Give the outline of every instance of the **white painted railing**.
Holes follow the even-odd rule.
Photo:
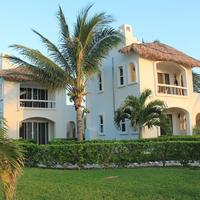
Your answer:
[[[161,84],[157,84],[158,93],[162,94],[177,95],[183,96],[187,96],[187,87],[178,86],[174,85]]]
[[[56,104],[56,102],[51,100],[41,100],[25,99],[20,99],[20,107],[31,108],[55,108]]]

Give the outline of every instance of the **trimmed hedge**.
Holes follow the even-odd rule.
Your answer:
[[[20,145],[25,149],[25,157],[26,159],[25,164],[28,166],[35,167],[41,164],[47,167],[55,167],[59,165],[62,166],[77,165],[81,168],[87,164],[96,164],[100,165],[104,167],[114,164],[119,167],[127,165],[133,163],[140,163],[160,161],[165,165],[166,161],[172,161],[170,160],[178,161],[184,165],[186,165],[190,162],[196,161],[200,161],[200,141],[178,141],[142,142],[129,141],[125,143],[121,142],[97,143],[67,144],[57,145],[47,145],[25,144],[25,143]]]

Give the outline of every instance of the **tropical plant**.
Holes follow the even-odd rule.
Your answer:
[[[192,73],[193,81],[193,88],[194,92],[200,93],[200,74],[197,73],[193,71]]]
[[[142,138],[142,134],[144,126],[145,127],[151,128],[154,126],[159,126],[163,125],[167,126],[167,116],[165,112],[166,108],[165,104],[163,101],[157,100],[150,101],[149,103],[146,102],[147,100],[150,96],[152,92],[148,89],[147,89],[142,92],[140,96],[136,97],[137,96],[128,96],[125,100],[123,104],[116,111],[114,120],[116,125],[120,128],[122,120],[130,120],[131,126],[139,131],[139,138]]]
[[[112,16],[106,14],[105,12],[97,13],[89,17],[88,15],[92,5],[89,5],[79,13],[72,33],[70,31],[61,7],[59,7],[58,18],[60,27],[59,42],[57,46],[41,34],[34,30],[32,31],[39,36],[47,49],[48,55],[45,55],[37,50],[26,47],[22,45],[12,45],[11,47],[18,51],[23,58],[12,56],[7,57],[17,66],[24,66],[32,72],[26,76],[31,76],[34,80],[38,81],[52,89],[65,88],[68,92],[69,97],[74,104],[77,115],[77,132],[79,141],[83,139],[83,126],[82,113],[84,96],[87,94],[85,90],[86,83],[94,74],[98,72],[103,58],[105,58],[110,50],[121,42],[123,38],[121,34],[110,26],[113,21]]]
[[[6,135],[7,131],[7,127],[6,123],[4,119],[0,119],[0,182],[2,183],[4,200],[12,200],[15,198],[15,194],[17,179],[22,173],[23,167],[23,161],[24,161],[22,149],[12,140],[7,137]]]

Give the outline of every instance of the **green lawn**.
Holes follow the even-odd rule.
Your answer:
[[[54,170],[46,169],[26,168],[23,176],[18,183],[17,194],[17,200],[104,200],[161,200],[200,200],[200,169],[174,168],[150,168],[128,169],[91,170]],[[0,199],[2,199],[1,195]]]

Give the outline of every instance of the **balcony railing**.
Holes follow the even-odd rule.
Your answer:
[[[157,84],[158,93],[163,94],[176,95],[183,96],[187,96],[187,88],[185,87],[173,85],[161,84]]]
[[[55,101],[47,100],[40,100],[24,99],[20,99],[20,107],[31,108],[51,108],[49,109],[55,108],[56,104],[56,102]]]

